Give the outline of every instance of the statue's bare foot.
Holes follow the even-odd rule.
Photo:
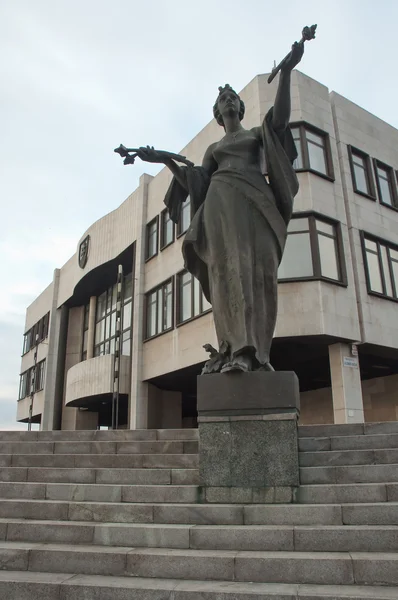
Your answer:
[[[221,373],[231,372],[233,371],[248,372],[252,370],[252,361],[250,357],[243,355],[235,356],[232,361],[226,363],[221,370]]]

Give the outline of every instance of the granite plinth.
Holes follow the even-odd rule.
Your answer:
[[[206,375],[198,378],[199,465],[203,502],[216,502],[228,497],[231,502],[234,496],[247,498],[246,502],[293,502],[299,482],[297,420],[299,412],[299,391],[297,376],[291,372],[255,372],[251,373],[233,373]]]

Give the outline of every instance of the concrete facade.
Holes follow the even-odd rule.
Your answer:
[[[285,256],[280,272],[278,320],[271,359],[277,370],[295,370],[301,382],[302,423],[339,423],[398,419],[398,263],[393,262],[398,246],[397,176],[398,164],[398,131],[358,106],[296,70],[292,77],[292,126],[303,163],[296,165],[301,189],[296,197]],[[61,268],[55,271],[53,283],[27,308],[25,332],[29,333],[46,313],[50,313],[48,335],[34,347],[22,355],[21,374],[28,373],[41,361],[45,361],[45,379],[33,395],[33,416],[43,429],[89,429],[109,424],[109,410],[115,377],[114,342],[114,295],[119,263],[132,283],[131,298],[123,316],[128,326],[120,364],[117,368],[122,409],[121,426],[131,428],[196,426],[196,377],[207,357],[202,347],[206,343],[217,344],[211,310],[196,310],[197,292],[191,290],[193,313],[187,317],[186,289],[179,274],[184,270],[181,249],[183,237],[175,227],[171,243],[163,244],[163,200],[172,176],[166,168],[156,176],[142,175],[138,188],[116,209],[92,225],[82,236],[74,256]],[[247,128],[259,125],[273,102],[277,83],[267,84],[267,75],[258,75],[240,92],[247,108],[243,125]],[[208,145],[220,139],[224,132],[213,119],[181,152],[198,165]],[[352,156],[365,162],[370,194],[359,191]],[[153,314],[157,324],[162,318],[170,319],[163,331],[147,336],[151,297],[157,303]],[[17,420],[27,421],[31,397],[21,383]],[[83,269],[79,266],[79,245],[90,236],[87,262]],[[155,252],[149,257],[148,227],[157,224]],[[374,260],[379,261],[382,285],[374,272]],[[102,298],[107,303],[101,323]],[[367,254],[369,265],[365,260],[365,244],[370,245]],[[372,254],[372,243],[380,254]],[[102,330],[110,331],[108,341]],[[169,289],[161,286],[170,281]],[[104,345],[98,345],[102,334]]]

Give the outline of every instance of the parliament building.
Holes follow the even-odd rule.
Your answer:
[[[278,319],[270,360],[276,370],[296,371],[300,384],[302,424],[345,423],[398,420],[398,130],[314,80],[295,70],[292,75],[292,105],[291,126],[298,153],[295,165],[300,185],[288,231],[286,248],[278,275]],[[162,201],[172,178],[166,167],[157,176],[142,175],[137,189],[117,208],[91,225],[78,242],[75,254],[54,273],[53,280],[27,309],[16,420],[27,423],[31,409],[33,421],[45,430],[75,430],[112,426],[112,398],[118,394],[118,427],[132,429],[197,427],[196,380],[208,356],[203,348],[205,344],[217,345],[211,308],[196,280],[184,270],[181,246],[192,216],[189,198],[184,204],[179,223],[174,226]],[[267,75],[258,75],[240,92],[247,108],[243,124],[247,129],[259,125],[275,98],[276,82],[268,86]],[[206,148],[224,135],[214,119],[180,152],[196,164],[200,164]]]

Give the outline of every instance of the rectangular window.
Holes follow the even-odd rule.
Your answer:
[[[19,394],[18,398],[19,400],[23,399],[28,396],[33,392],[35,393],[44,389],[45,375],[45,359],[37,363],[36,367],[33,366],[26,371],[20,375],[20,379]]]
[[[301,171],[308,170],[327,177],[327,178],[334,179],[333,167],[332,162],[329,138],[328,134],[306,123],[301,123],[290,126],[298,155],[293,165],[296,170]]]
[[[211,304],[206,299],[201,288],[199,281],[190,273],[185,270],[177,275],[178,287],[178,303],[177,320],[179,324],[184,322],[211,309]]]
[[[353,186],[355,192],[371,198],[375,198],[375,191],[373,178],[372,174],[370,157],[366,154],[359,150],[348,145],[348,151],[352,176]]]
[[[89,303],[84,306],[83,323],[82,349],[81,358],[81,362],[87,359],[88,334],[89,318]]]
[[[146,231],[146,258],[147,260],[151,258],[157,254],[158,250],[158,217],[155,217],[151,222],[147,224]]]
[[[379,198],[380,203],[395,208],[397,207],[397,192],[394,177],[393,169],[386,165],[375,159],[374,164],[376,175],[376,179]]]
[[[278,280],[323,279],[343,282],[344,278],[343,274],[344,270],[342,259],[342,247],[338,223],[314,215],[304,216],[297,215],[297,217],[293,217],[288,226],[288,234],[285,249],[278,273]]]
[[[50,314],[49,312],[41,318],[33,327],[24,334],[23,350],[23,354],[25,354],[31,350],[35,346],[44,340],[48,337],[49,323],[49,318]]]
[[[94,356],[98,356],[108,354],[113,354],[115,350],[116,326],[117,296],[117,284],[115,284],[97,298],[97,304],[95,330]],[[132,320],[132,272],[124,277],[122,288],[122,305],[121,309],[122,331],[122,353],[130,354],[130,347]]]
[[[168,209],[164,209],[161,214],[161,249],[162,249],[171,244],[174,240],[174,222],[171,220]]]
[[[192,207],[189,195],[186,200],[182,204],[180,217],[179,221],[177,225],[177,235],[179,236],[187,231],[191,222],[192,214],[191,215]]]
[[[373,293],[394,299],[398,299],[398,246],[394,246],[385,241],[362,234],[363,249],[365,262],[365,268],[368,290],[369,293]]]
[[[173,284],[171,279],[146,295],[146,339],[150,338],[154,336],[169,330],[173,328]]]

